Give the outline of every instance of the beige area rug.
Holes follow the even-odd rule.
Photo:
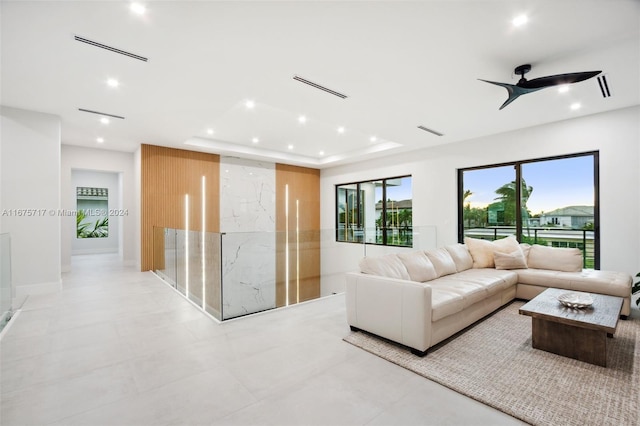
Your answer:
[[[416,357],[406,348],[364,332],[352,332],[344,340],[400,366],[528,423],[536,425],[625,425],[640,426],[640,319],[619,320],[615,337],[608,341],[607,369],[531,348],[531,318],[517,314],[524,302],[514,302],[432,349],[424,358]]]

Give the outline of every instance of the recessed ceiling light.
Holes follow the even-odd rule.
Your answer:
[[[512,25],[516,27],[519,27],[526,24],[528,22],[528,18],[527,15],[523,15],[525,14],[517,16],[512,20]]]
[[[567,93],[569,90],[569,85],[561,85],[560,87],[559,85],[558,92],[561,93]]]
[[[570,107],[571,109],[572,110],[577,110],[581,108],[581,104],[579,103],[573,103],[573,105],[572,103]]]
[[[298,121],[301,123],[306,123],[307,120],[305,116],[303,115],[302,115],[298,117]]]
[[[104,142],[104,138],[100,137],[99,136],[96,140],[97,143],[102,143]]]
[[[341,126],[342,127],[338,127],[337,130],[338,133],[343,134],[345,132],[345,128]]]
[[[255,102],[251,100],[247,100],[245,103],[246,108],[251,109],[253,109],[255,106]]]
[[[253,137],[255,138],[252,138],[252,142],[255,144],[259,143],[259,139],[257,137]]]
[[[322,156],[324,155],[324,151],[319,151],[319,155]]]
[[[370,138],[370,142],[376,142],[377,139],[376,136],[371,136]]]
[[[214,134],[214,130],[210,128],[208,129],[207,130],[207,134],[212,135]]]
[[[287,148],[290,150],[291,150],[295,147],[294,146],[290,144]]]
[[[101,117],[100,120],[101,123],[107,125],[105,124],[109,124],[110,121],[109,120],[107,117]]]
[[[135,2],[134,2],[130,4],[130,11],[136,14],[141,15],[145,14],[146,10],[146,8],[143,4]]]
[[[109,78],[107,81],[107,85],[111,87],[115,88],[119,86],[119,82],[118,80],[113,78]]]

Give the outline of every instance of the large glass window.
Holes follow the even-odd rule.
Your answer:
[[[459,242],[466,236],[494,240],[514,233],[521,242],[559,247],[575,247],[583,251],[584,268],[599,268],[598,193],[598,152],[591,152],[566,156],[524,161],[459,170]]]
[[[413,247],[412,210],[412,198],[411,175],[402,177],[391,178],[346,184],[336,186],[336,237],[337,241],[403,246]]]

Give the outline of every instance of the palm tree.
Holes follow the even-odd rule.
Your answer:
[[[516,182],[512,181],[502,186],[494,192],[500,196],[495,198],[495,200],[502,202],[504,207],[504,224],[514,224],[516,218],[515,216],[517,203],[516,196]],[[526,204],[532,193],[533,187],[527,185],[524,179],[521,180],[521,200],[520,200],[522,219],[528,218],[530,214]]]
[[[463,217],[467,222],[467,227],[470,227],[471,215],[471,207],[470,202],[465,203],[466,199],[470,197],[473,193],[470,189],[466,189],[463,194],[463,202],[464,208]]]

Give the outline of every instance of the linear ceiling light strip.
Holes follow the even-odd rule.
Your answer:
[[[129,52],[110,46],[91,40],[75,35],[74,38],[77,41],[81,42],[97,47],[107,50],[142,61],[147,62],[148,58]]]
[[[103,116],[115,118],[120,119],[125,119],[125,117],[111,114],[96,111],[80,108],[77,109],[80,111],[90,113]]]
[[[438,132],[434,130],[428,128],[424,126],[420,125],[421,126],[416,126],[420,129],[428,132],[438,136],[443,136],[443,133]]]
[[[310,81],[303,78],[299,76],[295,75],[293,79],[313,87],[326,92],[334,95],[343,99],[347,98],[347,95],[341,93],[330,89],[326,87]]]

